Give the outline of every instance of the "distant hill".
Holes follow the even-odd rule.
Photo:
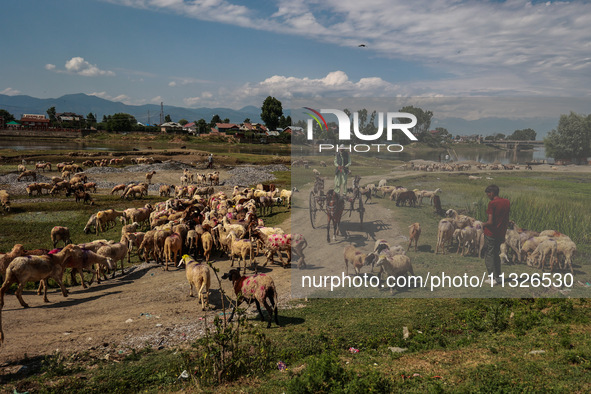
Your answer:
[[[0,94],[0,109],[4,109],[12,114],[18,119],[24,114],[46,114],[47,109],[55,107],[57,112],[72,112],[85,116],[91,112],[96,116],[97,120],[101,121],[104,115],[112,115],[116,113],[127,113],[132,115],[140,122],[147,124],[149,119],[151,123],[159,123],[161,110],[160,105],[150,104],[138,106],[124,104],[80,93],[81,94],[71,94],[56,98],[40,99],[25,95],[9,96]],[[195,109],[164,105],[164,116],[170,115],[174,122],[184,118],[190,122],[204,118],[208,123],[216,113],[223,119],[229,118],[231,123],[242,123],[246,118],[250,118],[252,122],[261,122],[260,115],[261,109],[254,106],[247,106],[239,110],[235,110],[227,108],[199,108]]]

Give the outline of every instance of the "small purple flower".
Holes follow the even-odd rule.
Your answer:
[[[284,362],[280,361],[277,364],[278,369],[283,372],[284,371],[287,369],[286,364]]]

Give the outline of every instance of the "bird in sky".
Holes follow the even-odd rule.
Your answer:
[[[358,47],[366,47],[366,45],[365,44],[362,44],[358,45]]]

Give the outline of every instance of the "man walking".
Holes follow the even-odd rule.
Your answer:
[[[208,165],[207,167],[208,169],[213,168],[213,156],[211,153],[208,158]]]
[[[484,247],[485,251],[485,265],[490,277],[492,273],[492,281],[490,278],[485,282],[493,285],[498,282],[501,273],[500,250],[500,246],[505,240],[505,236],[509,222],[510,204],[509,199],[499,198],[499,187],[495,185],[490,185],[484,190],[490,201],[486,212],[488,216],[488,220],[483,224],[485,243]]]

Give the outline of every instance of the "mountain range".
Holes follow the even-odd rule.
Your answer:
[[[0,94],[0,109],[5,109],[19,119],[22,114],[45,114],[49,108],[55,107],[57,112],[73,112],[87,117],[88,113],[93,113],[98,121],[102,120],[103,115],[112,115],[116,113],[125,113],[133,115],[138,121],[144,124],[160,124],[161,105],[149,104],[138,106],[130,105],[80,93],[66,95],[56,98],[42,99],[24,95],[9,96]],[[558,118],[554,117],[525,118],[521,119],[491,118],[484,118],[469,121],[461,118],[449,118],[438,120],[436,112],[431,124],[431,128],[444,127],[453,135],[493,135],[499,133],[510,135],[516,130],[530,128],[536,131],[538,140],[543,139],[552,129],[557,127]],[[199,108],[195,109],[164,105],[163,115],[169,115],[174,122],[184,118],[190,122],[201,119],[209,122],[216,113],[222,119],[228,118],[232,123],[242,123],[247,117],[253,122],[260,122],[261,109],[254,106],[247,106],[237,110],[226,108]],[[289,114],[289,109],[284,108],[284,114]]]
[[[139,106],[126,104],[80,93],[64,95],[58,98],[52,98],[42,99],[24,95],[9,96],[0,94],[0,109],[4,109],[19,119],[22,114],[45,114],[49,108],[55,107],[57,113],[66,112],[73,112],[86,117],[89,113],[93,113],[97,120],[101,121],[104,115],[108,116],[117,113],[126,113],[132,115],[140,122],[146,124],[160,123],[160,117],[161,109],[160,105],[148,104]],[[174,122],[184,118],[190,122],[204,118],[208,123],[216,113],[222,119],[229,118],[231,123],[242,123],[247,117],[253,122],[261,122],[260,115],[261,109],[254,106],[247,106],[238,110],[227,108],[187,108],[163,105],[163,116],[169,115]]]

